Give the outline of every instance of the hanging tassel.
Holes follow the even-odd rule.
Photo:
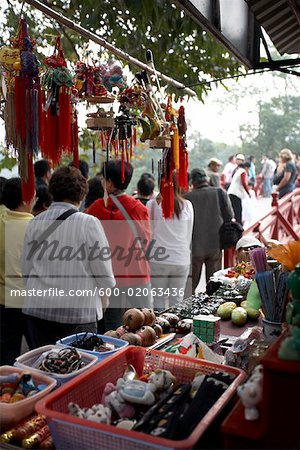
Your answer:
[[[133,145],[136,146],[137,144],[137,135],[136,128],[134,125],[133,130]]]
[[[179,134],[178,129],[175,123],[174,122],[171,126],[170,131],[171,129],[171,141],[172,157],[174,164],[175,171],[179,169]]]
[[[16,123],[16,130],[18,145],[21,148],[25,148],[26,144],[26,122],[25,118],[26,104],[26,87],[29,81],[20,75],[15,77],[15,101]]]
[[[121,182],[123,183],[125,180],[125,161],[124,152],[123,141],[121,141]]]
[[[63,86],[59,88],[58,104],[59,110],[59,119],[58,123],[59,127],[59,149],[70,154],[71,150],[71,109],[70,88]]]
[[[31,153],[27,153],[26,158],[26,174],[21,173],[22,183],[22,200],[26,203],[27,203],[31,202],[34,197],[35,191],[35,183],[34,170],[32,154]]]
[[[181,138],[180,137],[179,146],[179,153],[180,165],[178,175],[178,187],[186,191],[188,190],[188,154],[185,148],[185,144],[183,139]]]
[[[105,150],[106,148],[106,144],[105,139],[104,130],[101,130],[100,133],[100,141],[102,150]]]
[[[71,137],[72,137],[71,141],[73,157],[74,167],[79,168],[79,157],[78,138],[78,123],[76,111],[73,116],[73,121],[71,127]]]
[[[125,144],[126,160],[126,162],[129,162],[129,156],[128,147],[128,143],[127,139],[124,140]]]
[[[13,146],[11,147],[17,148],[16,120],[15,98],[14,85],[14,80],[10,77],[6,78],[7,94],[5,109],[4,113],[5,117],[5,123],[6,139],[7,147]]]
[[[131,137],[130,140],[130,161],[133,155],[133,137]]]
[[[164,218],[167,219],[172,218],[174,213],[174,186],[172,181],[168,181],[164,178],[163,177],[161,184],[162,206],[162,210]]]

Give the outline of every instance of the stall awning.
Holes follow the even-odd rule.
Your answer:
[[[300,53],[300,0],[245,0],[259,23],[264,29],[269,36],[277,50],[282,56],[284,53],[293,54]]]

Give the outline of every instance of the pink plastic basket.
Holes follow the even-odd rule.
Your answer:
[[[205,361],[153,350],[149,351],[140,347],[129,346],[101,362],[83,374],[36,404],[36,410],[46,416],[56,447],[60,450],[128,450],[173,449],[189,449],[193,447],[224,406],[235,393],[238,386],[246,377],[244,372],[233,367],[223,366]],[[125,430],[109,425],[100,424],[75,417],[68,414],[68,402],[76,402],[82,407],[89,407],[96,403],[100,403],[103,390],[107,382],[116,382],[123,374],[127,364],[132,364],[140,375],[159,368],[170,370],[176,377],[180,383],[188,382],[192,380],[196,372],[207,374],[220,370],[236,375],[235,379],[224,393],[196,427],[190,436],[186,439],[178,441],[157,437],[134,431]]]
[[[32,413],[34,409],[36,402],[54,389],[57,383],[56,381],[44,374],[35,372],[27,369],[26,372],[31,373],[33,381],[37,386],[43,384],[47,386],[39,393],[15,403],[0,403],[0,424],[1,432],[13,426]],[[14,373],[22,374],[26,370],[10,366],[0,366],[0,375],[3,376],[10,375]]]

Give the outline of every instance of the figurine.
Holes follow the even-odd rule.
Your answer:
[[[156,390],[155,384],[151,383],[146,383],[142,381],[138,380],[132,380],[126,381],[120,377],[117,382],[117,389],[120,396],[123,400],[132,403],[148,405],[153,405],[156,400],[154,393]]]
[[[158,391],[167,391],[176,383],[176,379],[169,370],[157,369],[149,376],[149,383],[152,383],[155,387],[157,392]]]
[[[299,361],[300,359],[300,328],[297,326],[293,326],[291,329],[291,335],[286,337],[282,342],[280,347],[279,350],[279,356],[281,359]]]
[[[89,408],[80,408],[76,403],[70,402],[68,406],[69,412],[72,415],[83,419],[90,420],[95,422],[100,423],[110,424],[111,420],[111,410],[107,407],[101,404],[96,404]]]
[[[135,414],[135,408],[124,400],[118,393],[117,388],[114,384],[109,382],[106,385],[103,392],[101,401],[104,406],[110,407],[113,411],[117,413],[121,419],[129,418],[128,419],[132,418]]]
[[[107,95],[107,91],[102,82],[102,72],[101,68],[97,67],[95,68],[94,69],[94,93],[93,91],[94,96],[105,96]]]
[[[259,412],[257,406],[260,402],[262,398],[262,381],[263,377],[262,372],[262,366],[257,366],[254,370],[250,378],[242,385],[238,387],[237,392],[240,397],[243,404],[245,408],[245,420],[257,420],[259,417]]]
[[[85,63],[79,61],[76,63],[75,74],[75,88],[77,89],[79,96],[83,96],[81,95],[83,94],[85,89],[86,73],[86,67]]]

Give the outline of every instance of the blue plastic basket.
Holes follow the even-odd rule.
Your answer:
[[[77,349],[91,354],[97,357],[99,361],[100,361],[127,346],[129,343],[126,341],[108,336],[101,335],[97,334],[97,336],[101,338],[104,342],[109,343],[115,345],[115,349],[110,351],[105,352],[101,352],[91,351],[84,349]],[[56,345],[68,346],[77,339],[79,339],[85,335],[89,337],[94,335],[94,333],[88,332],[89,333],[83,332],[79,332],[81,333],[74,334],[61,339],[56,342]]]

